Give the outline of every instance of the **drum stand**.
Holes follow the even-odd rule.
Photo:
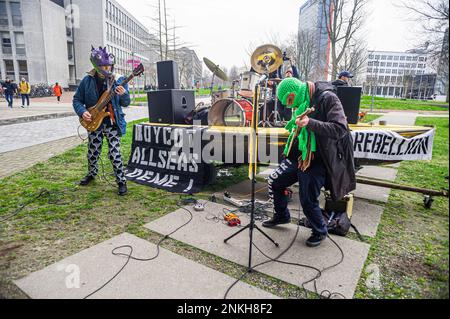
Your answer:
[[[273,122],[275,127],[277,127],[278,124],[282,122],[281,116],[278,107],[278,98],[277,93],[278,87],[275,83],[274,88],[274,111],[272,114],[274,115]]]
[[[271,127],[270,121],[268,121],[267,110],[267,92],[269,77],[270,76],[269,72],[268,65],[265,65],[266,73],[264,73],[264,77],[265,75],[266,77],[264,84],[265,91],[264,92],[264,100],[263,113],[263,117],[262,121],[260,121],[258,125],[260,125],[263,127],[267,127],[267,126]]]
[[[213,75],[211,85],[211,94],[210,92],[211,98],[211,105],[215,104],[214,103],[214,94],[213,96],[214,90],[214,85],[215,77],[215,73],[213,73]]]

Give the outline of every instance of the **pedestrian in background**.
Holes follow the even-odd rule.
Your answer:
[[[8,107],[12,109],[13,108],[14,94],[17,93],[17,86],[10,78],[6,78],[6,80],[2,85],[3,91],[4,89],[5,98],[8,104]]]
[[[19,92],[21,96],[22,100],[22,104],[21,107],[24,108],[25,102],[26,100],[28,108],[30,105],[30,101],[29,96],[31,91],[31,87],[29,83],[27,82],[25,78],[22,78],[20,83],[19,84]]]
[[[61,99],[61,98],[63,91],[62,87],[60,86],[58,82],[56,82],[55,87],[54,85],[53,91],[55,95],[57,98],[58,103],[60,103]]]

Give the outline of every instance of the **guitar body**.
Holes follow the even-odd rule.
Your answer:
[[[95,106],[88,108],[88,112],[91,114],[92,120],[92,121],[88,123],[82,118],[80,119],[80,123],[87,131],[91,133],[96,131],[101,125],[104,119],[105,118],[110,116],[110,114],[111,113],[107,112],[107,105],[103,106],[107,100],[110,93],[109,91],[106,91],[101,97]]]
[[[111,116],[112,121],[114,122],[114,114],[110,114],[107,109],[115,95],[115,92],[110,92],[112,91],[108,90],[103,93],[96,105],[92,107],[87,110],[91,115],[92,121],[88,123],[82,118],[80,118],[80,123],[88,132],[92,133],[99,129],[105,118]],[[120,85],[128,84],[133,78],[139,76],[144,73],[144,66],[141,64],[135,68],[130,76],[123,81]]]

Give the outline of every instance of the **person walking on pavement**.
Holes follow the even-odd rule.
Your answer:
[[[54,85],[53,91],[55,95],[57,98],[58,103],[60,103],[61,99],[61,98],[63,91],[62,87],[60,86],[58,82],[56,82],[55,87]]]
[[[21,96],[22,100],[22,104],[21,107],[24,108],[25,104],[25,100],[27,103],[28,108],[30,106],[30,102],[29,95],[31,91],[31,87],[29,83],[27,82],[25,78],[22,78],[20,83],[19,84],[19,92]]]
[[[17,91],[17,86],[10,78],[6,78],[6,80],[2,85],[3,91],[4,89],[5,98],[8,104],[8,107],[12,109],[13,107],[14,95]]]

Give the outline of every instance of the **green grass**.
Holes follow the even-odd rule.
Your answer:
[[[387,299],[410,298],[449,298],[449,199],[436,197],[432,209],[428,210],[423,207],[423,196],[418,194],[400,191],[392,191],[389,201],[386,205],[376,238],[368,240],[371,247],[365,270],[359,283],[356,298],[383,298]],[[444,178],[448,176],[449,166],[448,145],[449,139],[449,119],[419,118],[416,125],[436,125],[437,133],[434,145],[434,156],[431,162],[405,162],[401,165],[396,182],[419,187],[437,189],[448,188],[448,181]],[[371,265],[376,265],[381,271],[381,289],[368,289],[366,282],[370,275]]]
[[[406,100],[390,98],[375,97],[375,102],[373,107],[374,111],[381,110],[403,110],[426,111],[449,111],[449,104],[445,102],[428,101],[414,100]],[[370,109],[372,104],[372,96],[363,96],[361,102],[361,109]]]
[[[123,198],[116,196],[116,187],[111,187],[100,178],[90,187],[82,188],[75,185],[86,172],[86,145],[84,144],[68,152],[20,173],[0,181],[0,220],[6,217],[20,205],[30,203],[16,216],[0,223],[0,298],[21,298],[25,297],[11,282],[124,232],[128,232],[156,244],[162,237],[146,229],[142,226],[177,209],[176,202],[180,198],[163,191],[129,183],[130,194]],[[437,198],[431,210],[423,209],[421,195],[398,191],[393,191],[383,215],[377,238],[367,240],[372,247],[356,293],[356,298],[448,298],[448,199]],[[433,124],[438,127],[433,162],[410,162],[402,164],[397,181],[417,186],[437,188],[448,187],[444,177],[448,175],[448,119],[433,119],[419,118],[417,125]],[[162,247],[238,279],[245,268],[177,241],[170,239],[164,242]],[[305,298],[304,294],[297,287],[258,273],[246,277],[244,281],[285,298]],[[246,167],[232,169],[233,176],[219,179],[217,183],[207,189],[205,193],[218,192],[245,179],[247,174]],[[366,284],[369,266],[375,264],[381,269],[381,290],[368,289]],[[126,162],[130,151],[132,122],[123,141],[122,151]],[[112,169],[104,151],[103,158],[107,179],[113,183]],[[50,194],[33,201],[40,189],[49,189]]]
[[[365,119],[361,122],[364,123],[369,123],[373,121],[377,120],[377,119],[382,117],[382,115],[371,114],[367,114],[364,118]]]

